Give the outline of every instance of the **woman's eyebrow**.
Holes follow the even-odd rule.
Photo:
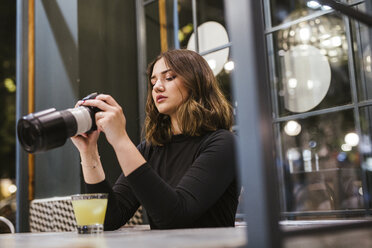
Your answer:
[[[167,69],[159,73],[163,75],[173,70],[170,69]],[[156,78],[155,74],[154,76],[153,74],[150,79],[152,79]]]
[[[163,71],[162,70],[161,74],[165,74],[170,71],[173,71],[170,69],[168,69]]]

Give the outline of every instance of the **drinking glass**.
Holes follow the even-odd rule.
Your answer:
[[[103,225],[105,217],[107,205],[107,201],[108,195],[107,193],[95,193],[91,194],[79,194],[71,196],[72,204],[77,224],[77,233],[82,234],[103,233]]]

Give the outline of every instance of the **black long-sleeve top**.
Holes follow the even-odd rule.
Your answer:
[[[86,184],[87,192],[96,192],[109,193],[109,198],[105,221],[105,230],[117,229],[126,223],[133,215],[141,204],[146,209],[151,229],[191,228],[210,227],[222,227],[233,226],[238,202],[238,193],[235,164],[235,143],[234,134],[226,130],[218,130],[202,136],[190,137],[182,135],[173,136],[171,142],[161,146],[148,146],[144,141],[137,147],[147,162],[125,177],[122,173],[112,188],[106,180],[96,184]]]

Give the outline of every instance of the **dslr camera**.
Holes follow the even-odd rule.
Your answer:
[[[83,133],[88,133],[97,129],[95,121],[95,114],[101,110],[97,108],[89,106],[77,106],[79,107],[66,109],[67,110],[58,111],[54,108],[47,109],[39,112],[31,113],[18,120],[17,127],[18,138],[23,148],[29,153],[34,153],[44,151],[64,145],[68,138]],[[93,99],[99,94],[93,93],[81,99],[86,100]]]

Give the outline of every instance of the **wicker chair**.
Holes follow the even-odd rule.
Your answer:
[[[31,232],[67,232],[76,230],[76,221],[74,216],[73,209],[70,197],[53,197],[55,198],[36,199],[31,201],[30,206],[30,220],[29,218]],[[138,225],[143,223],[142,216],[142,207],[140,207],[132,218],[128,222],[126,225]]]

